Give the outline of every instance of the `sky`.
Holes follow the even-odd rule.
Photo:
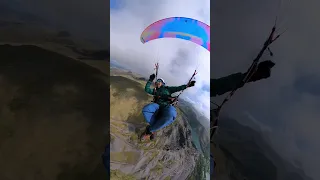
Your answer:
[[[282,0],[281,8],[278,8],[279,0],[250,0],[245,1],[225,0],[221,1],[212,1],[211,34],[212,38],[211,53],[211,77],[216,79],[233,73],[246,71],[261,48],[271,29],[278,13],[278,19],[279,33],[288,28],[285,34],[271,46],[274,56],[263,55],[262,60],[272,59],[276,64],[270,78],[259,82],[251,83],[238,91],[226,105],[223,110],[224,115],[233,117],[241,122],[254,123],[260,126],[264,135],[279,154],[289,161],[302,165],[302,169],[310,176],[316,179],[320,179],[320,158],[319,154],[320,150],[319,132],[320,122],[320,65],[319,56],[320,38],[319,34],[320,29],[319,12],[320,2],[315,0],[302,1],[294,0]],[[211,99],[220,103],[223,96]]]
[[[64,1],[48,0],[45,1],[41,0],[30,0],[26,1],[22,0],[0,0],[0,8],[5,7],[9,7],[11,12],[18,13],[24,12],[34,15],[38,19],[42,19],[41,23],[51,30],[56,31],[66,30],[71,32],[72,36],[76,38],[88,41],[92,41],[100,45],[101,49],[106,49],[109,45],[109,35],[108,31],[109,27],[109,14],[108,10],[106,10],[109,6],[109,1],[103,0],[97,0],[93,1],[85,0],[68,0]],[[30,16],[24,15],[26,17],[19,18],[25,20],[30,20]]]
[[[110,40],[111,58],[128,67],[133,71],[138,73],[148,78],[154,71],[154,65],[158,60],[159,64],[159,73],[158,77],[164,79],[167,86],[177,86],[186,84],[192,75],[195,69],[197,69],[196,82],[195,86],[184,91],[180,97],[188,100],[194,104],[194,107],[209,118],[210,100],[210,95],[209,91],[210,85],[210,52],[198,45],[184,40],[172,38],[159,39],[142,44],[140,40],[140,36],[143,30],[149,25],[158,20],[169,17],[187,17],[199,20],[210,25],[210,0],[174,0],[176,1],[164,0],[160,1],[154,0],[145,1],[139,0],[111,0],[110,29]]]

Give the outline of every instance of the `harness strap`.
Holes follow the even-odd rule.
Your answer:
[[[164,97],[154,95],[153,97],[153,101],[151,101],[156,103],[159,99],[167,100],[169,102],[173,102],[174,101],[176,97],[172,97],[162,98]]]

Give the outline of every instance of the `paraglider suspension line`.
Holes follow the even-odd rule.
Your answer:
[[[156,72],[155,76],[155,80],[157,80],[158,73],[159,65],[157,62],[155,65],[155,68],[154,68]]]
[[[189,86],[191,82],[194,78],[197,73],[197,70],[195,70],[193,74],[189,80],[186,87],[190,87]],[[179,97],[183,92],[185,90],[183,90],[175,97],[174,98],[174,99],[171,104],[173,104],[177,102]]]
[[[274,34],[276,29],[276,25],[275,24],[269,36],[265,42],[262,48],[256,57],[253,61],[251,65],[248,70],[247,69],[246,75],[237,88],[233,89],[227,96],[220,105],[217,105],[217,108],[213,110],[216,111],[216,114],[214,115],[218,116],[214,118],[214,124],[217,120],[218,122],[220,111],[221,109],[226,102],[230,100],[230,99],[238,89],[248,82],[256,71],[258,67],[258,64],[262,56],[267,49],[270,53],[270,55],[274,55],[273,54],[270,49],[269,46],[279,38],[284,32],[278,35],[274,38]],[[217,127],[215,126],[211,128],[212,130],[210,137],[211,140],[213,136]]]

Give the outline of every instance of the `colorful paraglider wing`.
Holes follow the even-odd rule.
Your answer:
[[[210,26],[200,21],[194,19],[182,17],[172,17],[157,21],[147,27],[142,33],[140,39],[142,43],[145,43],[155,39],[164,38],[178,38],[186,40],[191,41],[201,46],[210,51]]]

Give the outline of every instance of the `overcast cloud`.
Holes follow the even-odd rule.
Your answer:
[[[140,40],[140,33],[150,24],[158,20],[169,17],[187,17],[197,19],[210,25],[210,0],[174,0],[176,1],[164,0],[160,1],[154,0],[145,1],[139,0],[112,0],[111,5],[110,38],[111,58],[126,66],[133,71],[138,73],[146,77],[153,73],[154,63],[158,61],[160,66],[159,71],[159,77],[163,78],[168,86],[176,86],[186,84],[196,68],[199,73],[196,76],[196,86],[185,91],[180,97],[187,99],[195,104],[195,107],[209,118],[209,106],[210,108],[209,96],[210,54],[207,50],[191,42],[178,39],[161,39],[142,44]]]
[[[320,159],[318,152],[320,152],[319,134],[320,120],[320,65],[319,56],[320,38],[319,33],[320,29],[319,12],[320,2],[315,0],[306,1],[290,0],[282,0],[282,5],[279,22],[280,32],[288,28],[288,30],[272,47],[274,54],[273,60],[277,63],[273,70],[271,78],[260,82],[252,83],[241,89],[224,108],[223,113],[240,121],[250,119],[263,128],[265,135],[269,136],[270,142],[281,155],[291,162],[300,162],[306,173],[316,179],[320,179],[319,163]],[[213,5],[211,10],[213,14],[211,22],[212,34],[212,48],[211,77],[215,78],[246,70],[260,49],[273,25],[278,9],[279,0],[250,0],[244,1],[224,0],[222,1],[212,1]],[[262,60],[270,58],[266,53]]]

